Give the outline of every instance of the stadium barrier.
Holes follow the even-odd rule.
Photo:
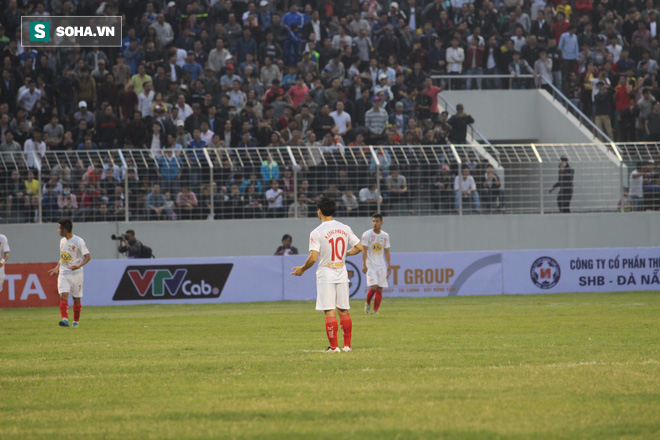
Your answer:
[[[660,145],[648,143],[630,144],[539,144],[499,145],[495,148],[472,145],[427,145],[276,147],[233,149],[204,149],[187,152],[156,154],[148,150],[46,151],[42,157],[20,153],[0,153],[0,168],[6,177],[0,184],[0,223],[50,223],[66,215],[77,222],[202,220],[315,217],[315,202],[321,193],[337,199],[339,217],[370,216],[375,210],[389,215],[540,214],[557,212],[558,189],[550,195],[549,190],[558,180],[558,162],[565,156],[575,171],[569,187],[572,195],[571,212],[613,212],[632,204],[624,188],[630,184],[630,174],[640,162],[649,164],[644,183],[644,200],[635,203],[635,210],[660,210],[660,183],[654,161],[660,161]],[[454,180],[467,168],[477,190],[473,194],[457,197]],[[271,193],[271,176],[279,181],[279,189]]]
[[[605,248],[490,252],[392,253],[392,272],[388,280],[390,286],[384,290],[385,295],[395,297],[431,297],[452,296],[660,290],[660,248]],[[241,257],[133,260],[93,260],[85,267],[84,304],[91,306],[150,304],[219,303],[294,300],[313,300],[316,296],[314,267],[299,278],[290,275],[291,268],[303,264],[306,255],[289,255],[282,257]],[[7,278],[0,294],[0,307],[55,306],[57,302],[55,277],[49,277],[46,272],[54,263],[35,264],[8,264]],[[360,256],[347,259],[351,297],[357,299],[365,298],[368,288]]]

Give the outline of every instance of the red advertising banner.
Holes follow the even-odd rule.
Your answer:
[[[57,276],[50,276],[47,271],[55,267],[56,263],[10,263],[5,266],[5,277],[0,294],[0,308],[39,307],[50,307],[59,305],[59,296],[57,290]]]

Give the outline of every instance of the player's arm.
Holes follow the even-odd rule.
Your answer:
[[[85,253],[82,263],[79,265],[74,265],[70,266],[70,268],[72,271],[80,268],[86,264],[91,260],[91,256],[88,252],[86,255]]]
[[[361,242],[358,242],[356,245],[347,252],[347,256],[351,256],[356,255],[363,251],[364,250],[363,246]],[[365,257],[363,255],[363,262],[365,261]]]
[[[51,269],[47,272],[52,276],[57,275],[59,271],[61,261],[58,261],[57,265],[52,269]]]
[[[387,264],[387,274],[388,278],[391,273],[391,267],[390,254],[390,250],[389,248],[385,248],[384,250],[384,254]]]
[[[363,264],[362,271],[366,274],[368,270],[366,262],[367,262],[368,252],[366,251],[365,250],[362,254],[362,260]]]
[[[9,257],[9,253],[8,251],[3,253],[3,257],[4,258],[0,259],[0,267],[4,267],[5,264]]]
[[[293,272],[291,272],[292,275],[299,276],[303,275],[305,271],[312,267],[316,262],[318,260],[319,252],[315,250],[311,250],[309,255],[303,266],[294,267],[292,268]]]

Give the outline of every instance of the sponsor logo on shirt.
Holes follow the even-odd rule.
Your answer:
[[[62,252],[61,253],[61,261],[65,263],[68,263],[72,261],[72,257],[68,252],[64,251]]]
[[[379,243],[374,243],[372,246],[372,251],[375,253],[380,254],[382,251],[382,245]]]

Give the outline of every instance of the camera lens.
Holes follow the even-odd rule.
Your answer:
[[[112,234],[111,237],[112,240],[117,240],[117,236],[114,234]]]

